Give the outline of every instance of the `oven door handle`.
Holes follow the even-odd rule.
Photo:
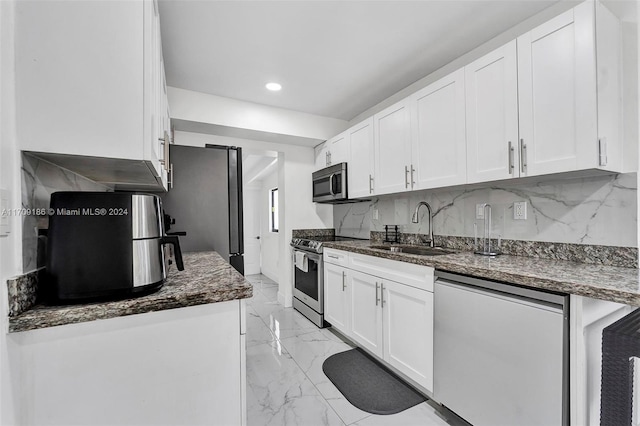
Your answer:
[[[332,173],[329,178],[329,191],[332,196],[336,195],[335,194],[333,190],[333,180],[335,176],[335,173]]]
[[[303,253],[310,259],[317,263],[319,263],[322,258],[322,255],[317,253],[311,252],[306,250],[302,250],[294,247],[293,249],[294,255],[295,257],[295,252],[298,251]]]

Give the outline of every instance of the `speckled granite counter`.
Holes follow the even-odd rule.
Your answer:
[[[37,305],[22,314],[9,318],[9,332],[18,332],[61,325],[91,321],[164,310],[232,300],[252,297],[252,286],[216,252],[184,253],[184,271],[178,271],[174,268],[170,270],[164,286],[157,292],[141,297],[110,302],[57,306]]]
[[[584,296],[636,306],[640,306],[640,290],[639,269],[618,267],[528,257],[503,255],[492,258],[476,255],[470,252],[461,252],[452,254],[433,256],[425,256],[397,253],[372,248],[369,241],[324,242],[324,247],[342,250],[394,260],[434,267],[439,270],[457,273],[519,285]]]

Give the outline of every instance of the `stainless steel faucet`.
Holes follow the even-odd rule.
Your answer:
[[[426,201],[420,201],[417,206],[412,217],[412,223],[419,223],[419,217],[418,215],[420,207],[424,205],[427,208],[429,216],[429,231],[430,247],[434,247],[433,224],[433,216],[431,207]]]

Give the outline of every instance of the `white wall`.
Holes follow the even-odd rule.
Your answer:
[[[20,157],[17,146],[15,119],[15,86],[14,63],[14,1],[8,0],[0,2],[0,188],[10,190],[10,205],[6,208],[20,208]],[[6,332],[8,328],[8,300],[6,286],[7,278],[17,275],[22,270],[20,251],[21,232],[20,219],[10,218],[11,235],[7,237],[0,237],[0,404],[0,423],[4,425],[20,424],[19,415],[20,375],[21,362],[15,342]]]
[[[262,179],[260,191],[260,200],[259,204],[260,208],[261,240],[261,270],[264,275],[277,282],[280,282],[279,271],[280,260],[279,239],[279,233],[270,232],[270,190],[274,188],[278,187],[278,171],[275,167],[273,171]]]
[[[171,87],[167,87],[172,120],[184,120],[190,122],[201,123],[262,132],[270,134],[292,136],[323,141],[339,133],[348,127],[346,121],[263,105]]]
[[[315,169],[313,148],[298,146],[196,133],[175,131],[175,143],[179,145],[194,146],[203,146],[207,144],[214,144],[232,146],[261,151],[278,151],[278,187],[280,191],[280,231],[278,236],[279,268],[279,288],[278,301],[286,306],[292,306],[292,263],[289,243],[292,237],[292,230],[303,228],[333,228],[333,211],[331,206],[325,205],[318,205],[312,202],[311,174]]]

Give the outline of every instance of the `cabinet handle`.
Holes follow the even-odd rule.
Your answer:
[[[384,286],[382,282],[380,285],[381,307],[384,308],[385,301],[384,300]]]
[[[369,178],[369,190],[370,194],[373,193],[373,177],[370,173]]]
[[[328,166],[329,165],[328,152],[325,152],[325,166]]]
[[[602,167],[607,165],[608,160],[607,157],[607,147],[606,138],[602,138],[598,140],[598,144],[599,158],[598,165]]]
[[[520,152],[521,172],[525,174],[527,166],[526,149],[526,144],[524,143],[524,139],[520,139]]]
[[[514,149],[513,145],[511,141],[509,141],[508,144],[508,162],[509,174],[513,174],[514,170]]]
[[[328,155],[329,161],[328,165],[331,165],[332,163],[332,154],[329,150]]]
[[[343,270],[342,275],[342,289],[344,292],[346,287],[345,278],[346,274]]]
[[[415,184],[416,184],[414,180],[414,176],[415,170],[413,166],[413,164],[411,164],[411,188],[413,189]]]
[[[409,188],[409,170],[408,166],[405,166],[405,189]]]
[[[172,162],[169,166],[169,182],[168,180],[169,188],[172,189],[173,189],[174,185],[174,178],[173,169],[173,165]]]
[[[376,282],[376,305],[377,307],[380,301],[379,294],[379,284],[380,283]]]
[[[339,259],[339,258],[338,256],[328,255],[329,258],[335,259]]]

